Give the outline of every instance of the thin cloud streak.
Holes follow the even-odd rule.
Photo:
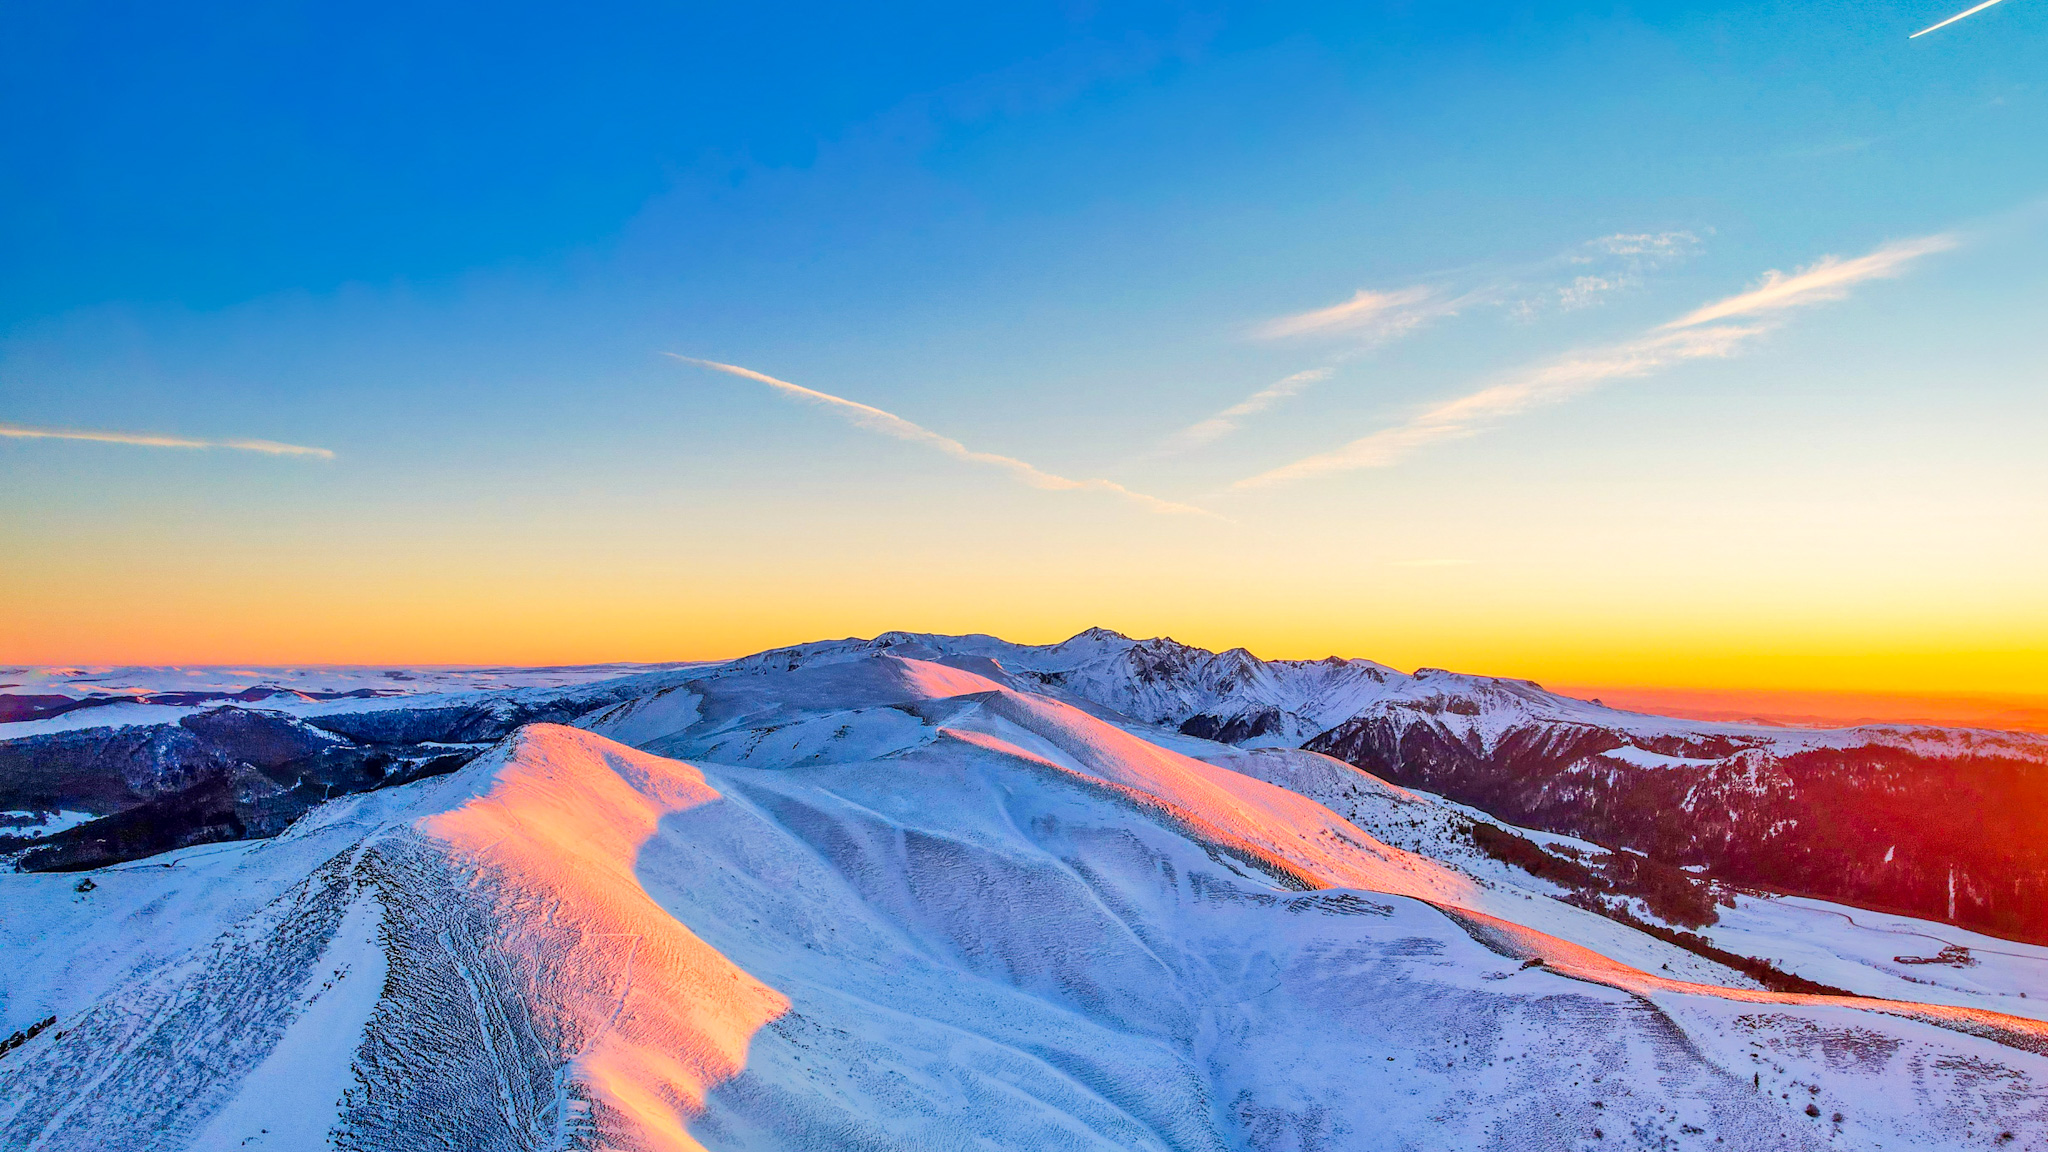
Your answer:
[[[281,456],[302,456],[333,460],[335,453],[328,449],[258,439],[204,440],[169,435],[95,430],[34,427],[0,423],[0,438],[71,440],[148,447],[183,449],[225,449]]]
[[[973,450],[960,442],[878,408],[783,380],[744,367],[670,352],[664,354],[677,360],[765,384],[787,395],[828,408],[859,427],[891,437],[929,447],[956,459],[1000,469],[1026,485],[1044,490],[1067,491],[1088,490],[1112,493],[1157,513],[1214,515],[1203,509],[1150,496],[1104,479],[1073,479],[1046,472],[1017,458]]]
[[[1735,317],[1842,299],[1855,284],[1872,279],[1897,277],[1907,265],[1920,257],[1953,249],[1961,242],[1953,234],[1939,234],[1885,245],[1867,255],[1846,261],[1830,255],[1790,276],[1776,270],[1768,271],[1759,287],[1706,306],[1663,327],[1674,329]]]
[[[1568,312],[1590,307],[1611,293],[1641,285],[1644,274],[1691,255],[1701,241],[1687,230],[1650,233],[1616,233],[1591,240],[1542,264],[1544,271],[1561,264],[1574,269],[1596,269],[1575,275],[1569,284],[1548,286],[1531,296],[1513,273],[1494,272],[1488,280],[1455,295],[1427,284],[1389,291],[1360,290],[1343,303],[1272,320],[1253,333],[1267,340],[1355,334],[1359,352],[1407,336],[1432,321],[1476,308],[1506,306],[1521,319],[1531,319],[1549,306]],[[1327,378],[1334,369],[1326,367],[1292,375],[1232,406],[1175,434],[1149,455],[1166,455],[1204,446],[1236,430],[1245,420]]]
[[[1430,287],[1418,286],[1387,292],[1360,289],[1351,299],[1339,304],[1273,320],[1259,327],[1257,334],[1266,340],[1363,331],[1374,338],[1384,338],[1400,334],[1447,310],[1452,305],[1440,302],[1427,307],[1435,293]]]
[[[1692,359],[1727,357],[1763,328],[1732,325],[1672,332],[1617,346],[1585,351],[1524,375],[1428,409],[1405,424],[1368,435],[1330,452],[1311,456],[1232,484],[1238,490],[1263,487],[1333,472],[1392,466],[1427,445],[1474,435],[1486,424],[1536,407],[1563,402],[1617,379],[1643,376],[1670,365]]]
[[[1487,271],[1478,283],[1458,293],[1426,283],[1389,291],[1362,289],[1339,304],[1274,319],[1252,330],[1256,337],[1269,340],[1357,334],[1368,347],[1405,336],[1432,321],[1475,308],[1506,305],[1525,320],[1550,305],[1568,312],[1589,306],[1610,293],[1639,286],[1647,273],[1689,257],[1700,245],[1699,237],[1687,230],[1650,233],[1618,233],[1600,237],[1536,265]],[[1560,265],[1578,270],[1568,284],[1532,288],[1522,280],[1528,275],[1548,275]]]
[[[1173,436],[1162,448],[1162,452],[1183,451],[1207,445],[1237,429],[1245,418],[1260,413],[1330,377],[1334,369],[1322,367],[1292,374],[1254,393],[1242,401],[1186,428]]]
[[[1982,11],[2002,1],[2000,0],[1985,0],[1975,6],[1910,35],[1909,39],[1922,36]]]
[[[1666,231],[1658,233],[1615,233],[1587,242],[1583,247],[1594,252],[1612,256],[1641,258],[1654,262],[1661,262],[1680,257],[1699,246],[1699,238],[1691,231]],[[1575,256],[1573,262],[1590,262],[1588,257]]]
[[[1596,305],[1612,294],[1641,287],[1649,273],[1690,257],[1700,245],[1699,237],[1685,230],[1656,233],[1616,233],[1590,241],[1554,261],[1570,268],[1596,268],[1574,276],[1570,283],[1546,288],[1513,301],[1510,311],[1520,319],[1529,320],[1551,307],[1563,312],[1574,312]],[[1505,296],[1527,291],[1509,281],[1495,286],[1493,295]]]
[[[1633,341],[1579,352],[1457,399],[1434,406],[1402,424],[1370,434],[1333,451],[1314,455],[1234,483],[1233,490],[1259,488],[1329,473],[1390,466],[1431,444],[1471,436],[1497,421],[1533,408],[1563,402],[1616,380],[1641,377],[1685,361],[1734,356],[1752,339],[1773,329],[1773,312],[1842,298],[1861,281],[1898,276],[1914,259],[1955,248],[1960,241],[1950,233],[1887,244],[1865,256],[1849,260],[1828,257],[1792,275],[1771,271],[1757,288],[1702,307]],[[1748,324],[1715,323],[1739,317],[1755,318]]]

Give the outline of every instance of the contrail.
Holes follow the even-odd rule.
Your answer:
[[[1956,22],[2001,2],[2001,0],[1985,0],[1975,6],[1909,36],[1909,38],[1916,38]]]
[[[1208,444],[1235,430],[1245,417],[1259,413],[1329,377],[1333,370],[1327,366],[1296,373],[1262,389],[1236,404],[1179,432],[1161,447],[1160,452],[1179,451]]]
[[[999,468],[1031,487],[1049,490],[1094,490],[1110,492],[1159,513],[1210,515],[1206,510],[1153,497],[1104,479],[1078,480],[1047,473],[1020,459],[971,449],[962,443],[876,407],[785,381],[745,367],[667,352],[663,353],[677,360],[762,383],[788,395],[832,408],[853,424],[901,440],[922,444],[963,461]]]
[[[169,435],[80,429],[45,428],[0,424],[0,438],[25,439],[55,439],[181,449],[227,449],[275,455],[309,456],[324,459],[333,459],[335,454],[329,449],[254,439],[210,441]]]

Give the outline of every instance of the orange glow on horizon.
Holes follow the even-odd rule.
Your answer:
[[[1697,689],[1606,685],[1553,685],[1556,691],[1631,711],[1711,721],[1755,721],[1793,727],[1840,727],[1864,724],[1920,724],[2048,733],[2048,695],[1965,695],[1739,689]]]
[[[1407,671],[1422,666],[1531,680],[1619,702],[1623,691],[1841,693],[1910,698],[1909,702],[1661,699],[1660,709],[1711,708],[1761,716],[1890,719],[2033,725],[2048,698],[2048,605],[2017,584],[1995,597],[1934,596],[1911,589],[1824,598],[1813,589],[1743,589],[1624,576],[1597,585],[1467,569],[1376,569],[1316,556],[1275,561],[1253,574],[1213,556],[1204,563],[1091,539],[1092,556],[1027,548],[1025,560],[920,538],[887,564],[868,564],[862,554],[786,543],[740,556],[642,555],[607,541],[572,539],[543,548],[510,533],[458,551],[425,544],[345,556],[295,548],[200,551],[166,540],[162,564],[140,564],[121,546],[83,547],[38,566],[0,566],[0,663],[16,665],[546,665],[724,659],[800,642],[901,631],[992,634],[1022,644],[1054,643],[1096,624],[1139,638],[1163,635],[1216,651],[1241,646],[1264,658],[1366,657]],[[1956,697],[2011,698],[2003,704],[1958,703]]]
[[[1297,620],[1244,620],[1183,628],[1171,603],[1156,611],[997,619],[966,609],[896,613],[887,607],[811,604],[807,613],[759,600],[717,614],[694,611],[685,603],[565,596],[543,606],[478,595],[465,605],[439,608],[398,600],[302,613],[293,605],[192,605],[184,612],[116,618],[117,629],[86,630],[74,618],[5,620],[0,636],[0,662],[16,665],[457,665],[528,666],[725,659],[801,642],[899,631],[986,632],[1024,645],[1056,642],[1097,623],[1139,638],[1161,635],[1217,651],[1242,645],[1262,658],[1364,657],[1408,671],[1422,666],[1534,680],[1555,691],[1635,711],[1711,720],[1752,720],[1799,727],[1887,721],[2048,732],[2048,645],[1996,647],[1975,636],[1944,646],[1926,639],[1885,649],[1836,637],[1811,637],[1800,650],[1756,636],[1746,644],[1697,636],[1616,635],[1613,625],[1512,630],[1497,622],[1419,618],[1337,626]]]

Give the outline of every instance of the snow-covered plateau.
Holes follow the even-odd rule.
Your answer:
[[[1709,823],[1812,821],[1798,790],[1857,756],[1934,768],[2048,764],[2041,741],[2011,734],[1901,728],[1818,732],[1684,722],[1616,712],[1512,682],[1346,661],[1270,662],[1092,631],[1058,646],[903,634],[801,646],[718,665],[549,671],[547,681],[400,680],[376,669],[307,675],[121,669],[123,692],[159,700],[65,709],[53,671],[8,675],[54,713],[0,726],[0,801],[18,870],[0,880],[0,1148],[9,1149],[1363,1149],[2048,1149],[2048,948],[1957,927],[1934,918],[1779,892],[1725,874],[1733,857],[1631,839],[1618,808],[1673,781],[1727,807],[1723,778],[1745,773],[1755,802]],[[1468,793],[1405,786],[1418,762]],[[1893,829],[1883,863],[1930,851]],[[205,699],[160,697],[204,679]],[[229,701],[266,682],[294,690]],[[1517,764],[1542,787],[1515,790]]]

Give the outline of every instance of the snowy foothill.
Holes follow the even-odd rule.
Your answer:
[[[1804,897],[1746,893],[1735,896],[1732,908],[1722,908],[1719,921],[1700,932],[1729,950],[1764,957],[1787,971],[1868,995],[1983,1008],[2048,1021],[2048,947],[2015,942],[1933,921],[1853,907]]]

